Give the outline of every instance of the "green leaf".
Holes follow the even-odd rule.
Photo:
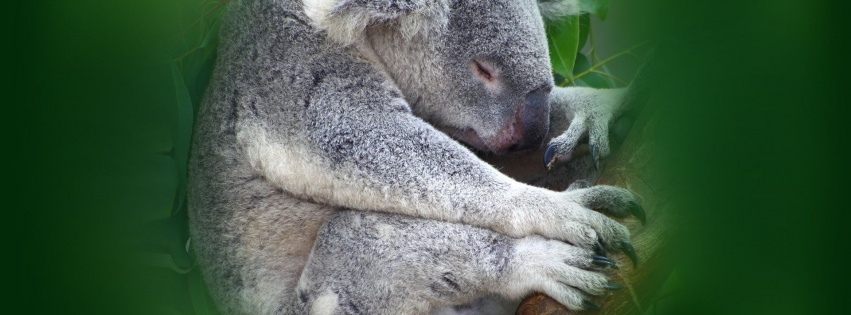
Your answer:
[[[546,30],[549,48],[549,52],[554,72],[566,78],[572,78],[575,57],[579,49],[580,25],[578,16],[564,18],[559,20],[546,22]]]
[[[205,48],[209,47],[215,50],[218,42],[219,36],[219,32],[221,24],[221,20],[217,18],[213,23],[208,32],[199,46],[199,48]]]
[[[591,87],[601,89],[608,89],[613,87],[609,82],[605,76],[598,73],[590,73],[585,75],[581,78],[576,80],[576,86]]]
[[[585,47],[588,37],[591,25],[590,24],[590,14],[583,14],[579,16],[579,30],[580,28],[579,39],[578,50],[581,51]]]
[[[172,63],[172,73],[177,100],[178,114],[178,118],[174,132],[174,157],[178,172],[179,183],[178,201],[175,210],[179,209],[185,200],[185,193],[187,170],[187,165],[194,115],[193,107],[188,88],[186,86],[183,76],[176,63]]]
[[[581,53],[576,55],[576,64],[574,70],[574,85],[579,86],[598,88],[610,88],[612,87],[606,77],[598,73],[586,73],[580,77],[576,76],[590,69],[592,65],[588,57]]]
[[[602,20],[606,19],[610,3],[610,0],[580,0],[579,3],[581,8],[585,8],[589,12],[600,18]]]
[[[613,87],[618,87],[618,82],[616,82],[611,74],[612,74],[608,67],[609,66],[603,65],[599,67],[599,68],[601,72],[609,74],[608,76],[604,76],[605,79],[609,86],[615,88]]]
[[[216,315],[220,314],[216,309],[207,290],[200,272],[201,271],[196,268],[193,272],[189,274],[188,282],[189,292],[193,310],[194,310],[196,315]]]
[[[191,49],[175,60],[180,66],[179,68],[184,76],[184,82],[193,105],[196,112],[199,107],[212,74],[216,59],[220,25],[220,19],[214,20],[197,47]]]
[[[590,60],[584,54],[580,52],[575,57],[575,66],[573,70],[572,76],[574,76],[583,72],[587,70],[592,66]]]

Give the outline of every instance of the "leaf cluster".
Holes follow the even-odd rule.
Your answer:
[[[570,16],[555,20],[546,21],[546,32],[548,39],[549,51],[556,83],[560,86],[581,86],[599,88],[613,88],[628,85],[626,81],[612,74],[607,67],[608,63],[623,56],[629,55],[639,57],[633,52],[647,42],[636,45],[605,59],[601,60],[597,56],[591,24],[591,14],[602,20],[606,18],[609,8],[609,0],[582,0],[584,7],[591,8],[591,12],[577,16]]]

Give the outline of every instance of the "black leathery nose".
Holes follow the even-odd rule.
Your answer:
[[[549,115],[550,111],[549,96],[551,89],[548,85],[547,87],[539,88],[527,94],[524,100],[522,109],[520,113],[520,119],[523,127],[523,140],[513,149],[519,151],[540,148],[549,130]]]

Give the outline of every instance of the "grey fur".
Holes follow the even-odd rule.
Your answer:
[[[466,312],[452,306],[486,304],[493,308],[494,294],[512,300],[534,291],[545,292],[571,308],[581,310],[583,294],[599,294],[607,281],[601,273],[589,271],[591,248],[598,239],[611,249],[630,239],[625,227],[590,208],[618,211],[633,195],[620,188],[600,186],[557,193],[516,182],[480,160],[453,136],[480,150],[504,153],[521,144],[531,149],[539,146],[551,120],[560,125],[574,117],[587,117],[597,107],[577,108],[546,100],[552,82],[541,15],[533,0],[304,0],[232,0],[222,26],[218,62],[205,102],[198,115],[191,156],[189,198],[191,234],[206,279],[222,311],[231,314],[414,314]],[[477,71],[471,59],[478,58],[494,80]],[[593,125],[607,125],[609,121],[595,121]]]
[[[601,90],[583,87],[574,87],[572,88],[557,88],[551,93],[552,103],[567,106],[567,111],[576,114],[571,119],[570,127],[562,134],[551,140],[549,145],[555,147],[555,154],[552,160],[547,162],[549,168],[570,161],[574,156],[574,152],[580,139],[587,136],[590,150],[597,150],[591,159],[601,159],[609,155],[610,151],[608,139],[610,123],[624,109],[620,106],[623,102],[623,98],[628,88]]]

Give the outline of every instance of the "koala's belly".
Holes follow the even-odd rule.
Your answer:
[[[257,289],[261,291],[270,286],[276,287],[281,286],[285,294],[292,292],[302,272],[304,266],[311,251],[319,229],[336,210],[330,207],[301,200],[283,194],[271,199],[266,210],[255,211],[244,217],[245,231],[242,244],[241,254],[249,266],[250,277],[256,277]]]
[[[225,295],[236,297],[240,300],[234,307],[240,311],[230,313],[263,314],[274,314],[282,302],[290,300],[313,246],[318,230],[336,210],[331,207],[298,199],[277,190],[247,197],[254,199],[249,202],[251,206],[235,211],[228,221],[226,229],[235,236],[232,243],[223,245],[230,248],[221,252],[231,252],[233,259],[229,264],[234,270],[225,271],[225,274],[235,273],[234,282],[225,285]]]

